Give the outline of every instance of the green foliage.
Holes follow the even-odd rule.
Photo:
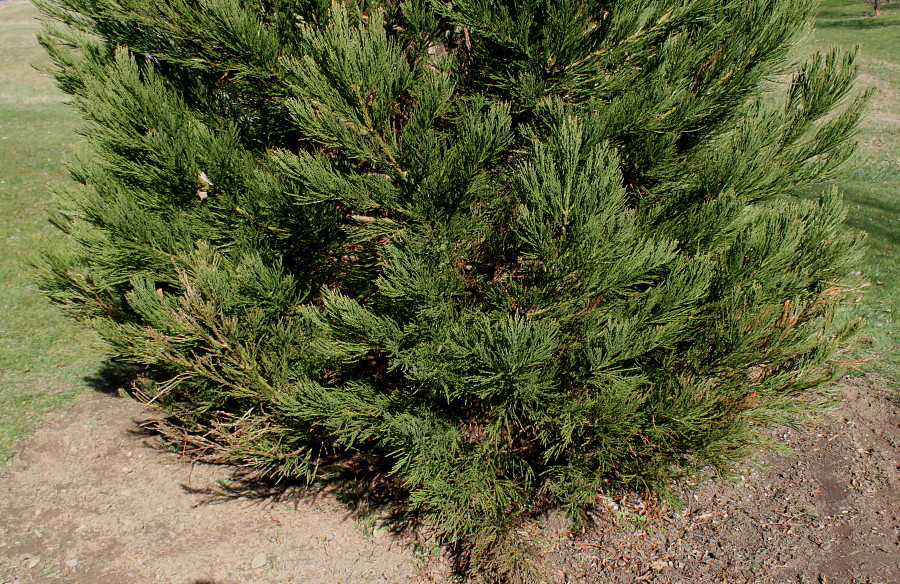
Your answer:
[[[861,253],[860,237],[842,229],[845,210],[836,190],[811,201],[790,199],[795,189],[831,177],[849,156],[866,95],[853,96],[854,56],[832,51],[797,64],[788,59],[809,18],[811,1],[755,0],[731,3],[709,0],[504,2],[489,0],[324,3],[318,2],[41,0],[40,7],[51,19],[41,40],[56,63],[54,75],[83,113],[88,147],[71,169],[75,185],[62,192],[52,222],[69,237],[46,252],[41,286],[52,299],[99,330],[113,358],[145,369],[145,395],[196,429],[208,429],[231,459],[272,475],[316,478],[355,461],[387,471],[409,511],[421,513],[449,544],[471,554],[476,567],[499,578],[527,575],[527,548],[516,527],[548,506],[562,506],[575,522],[602,490],[642,489],[665,496],[672,482],[711,468],[725,472],[760,442],[758,427],[795,421],[821,406],[855,327],[836,311],[855,283],[847,277]],[[775,77],[791,74],[786,93],[776,91]]]

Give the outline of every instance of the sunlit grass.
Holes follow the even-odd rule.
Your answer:
[[[900,293],[900,2],[884,3],[881,16],[875,17],[870,6],[857,0],[824,0],[820,3],[816,29],[806,48],[823,50],[835,45],[860,48],[860,86],[876,89],[859,135],[859,149],[851,165],[852,170],[836,182],[849,205],[848,226],[868,233],[869,252],[859,269],[871,281],[854,310],[867,321],[862,337],[862,356],[870,359],[861,370],[880,373],[896,387],[900,380],[900,340],[897,336],[895,321]]]
[[[27,264],[32,257],[40,239],[50,233],[44,210],[49,200],[48,188],[51,183],[67,180],[61,161],[75,138],[76,113],[63,102],[63,94],[56,89],[50,79],[34,70],[33,64],[45,63],[46,59],[34,36],[37,29],[34,9],[26,2],[0,2],[0,75],[0,473],[10,455],[13,441],[37,424],[45,410],[57,407],[89,392],[85,379],[97,371],[101,362],[100,353],[92,347],[96,337],[82,327],[65,319],[35,290]]]

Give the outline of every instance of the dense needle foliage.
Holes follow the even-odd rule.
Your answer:
[[[231,459],[273,476],[314,478],[353,466],[385,470],[405,507],[428,521],[446,542],[470,553],[480,569],[519,574],[517,524],[552,506],[564,508],[575,521],[601,491],[633,489],[665,495],[669,484],[705,469],[727,470],[761,441],[757,428],[790,421],[821,404],[821,384],[834,376],[853,329],[835,318],[861,245],[842,228],[844,208],[836,191],[813,201],[792,198],[795,188],[829,177],[848,157],[866,96],[852,96],[853,57],[834,52],[794,63],[792,50],[809,23],[812,0],[345,0],[38,0],[48,20],[41,40],[57,65],[52,72],[85,117],[85,151],[70,165],[74,183],[62,190],[51,220],[66,235],[44,253],[41,285],[52,299],[99,330],[115,360],[141,367],[144,395],[211,440]]]

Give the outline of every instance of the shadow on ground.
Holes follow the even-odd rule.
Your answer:
[[[100,393],[110,395],[122,396],[130,392],[139,370],[136,366],[119,363],[113,360],[107,359],[101,365],[97,372],[90,376],[84,378],[84,382],[92,389]]]

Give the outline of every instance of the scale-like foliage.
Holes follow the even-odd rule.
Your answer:
[[[406,507],[425,516],[448,544],[473,552],[480,568],[521,574],[517,525],[551,506],[563,506],[574,520],[602,491],[637,489],[664,495],[672,482],[709,468],[726,471],[760,442],[759,427],[795,421],[822,402],[821,384],[834,376],[853,328],[835,317],[861,242],[842,228],[844,207],[834,191],[815,201],[792,198],[797,187],[830,177],[848,157],[866,96],[852,97],[853,57],[834,52],[794,64],[789,58],[810,17],[812,0],[541,0],[273,1],[239,0],[38,0],[48,19],[42,41],[57,65],[52,72],[83,114],[86,148],[70,166],[75,185],[63,189],[51,220],[67,235],[45,252],[41,284],[51,298],[101,331],[113,359],[140,366],[147,397],[195,428],[207,428],[229,458],[271,475],[316,478],[354,459],[387,471]]]

